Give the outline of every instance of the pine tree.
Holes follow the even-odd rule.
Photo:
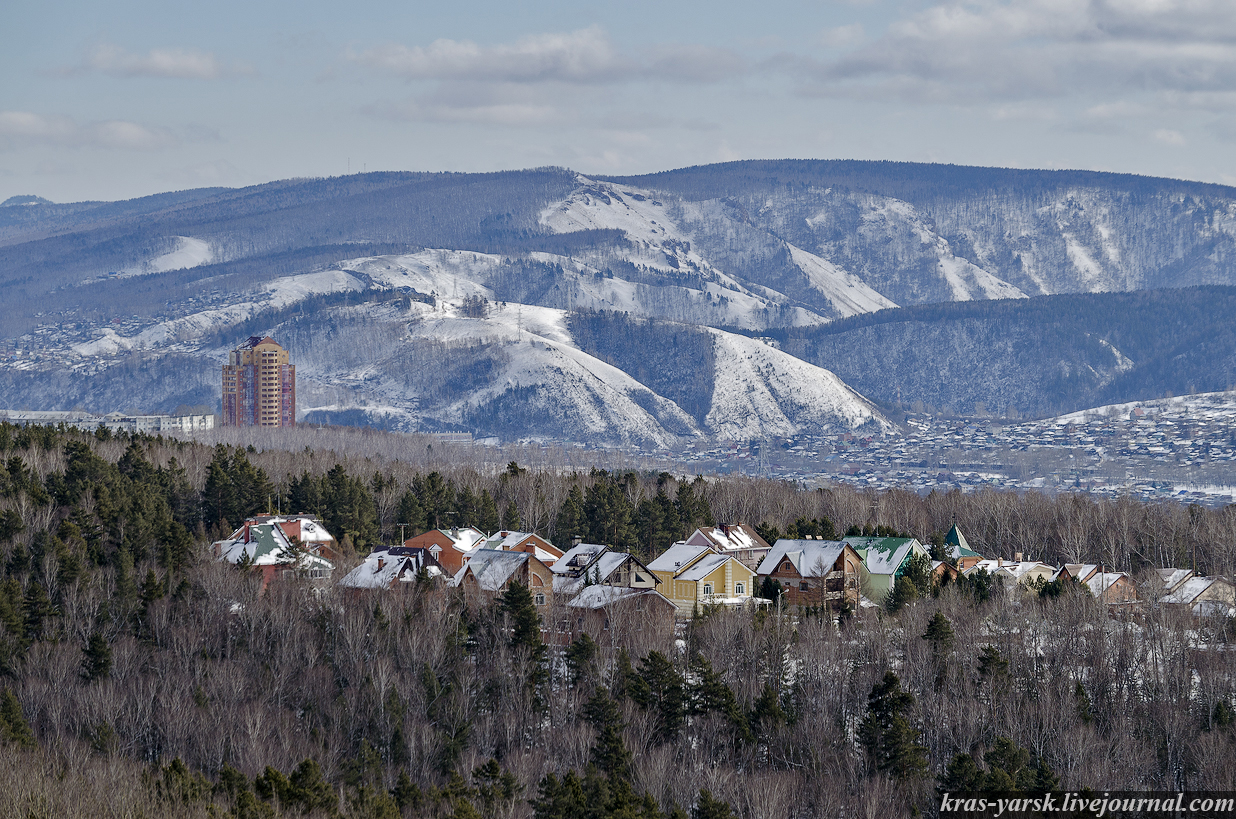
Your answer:
[[[631,773],[630,766],[632,758],[631,752],[624,745],[622,736],[623,724],[619,708],[603,687],[598,687],[593,696],[585,705],[583,712],[584,719],[597,731],[597,739],[590,756],[591,761],[601,771],[613,779],[628,779]]]
[[[923,775],[927,769],[926,749],[918,743],[919,733],[909,722],[915,699],[912,694],[902,691],[899,678],[891,671],[887,671],[881,682],[874,685],[868,699],[868,713],[860,725],[858,735],[874,769],[887,772],[899,779],[912,779]]]
[[[97,680],[109,675],[112,667],[112,653],[109,644],[102,634],[96,630],[91,635],[87,644],[83,649],[83,659],[81,676],[88,682]]]
[[[11,742],[23,747],[34,747],[36,743],[34,735],[26,719],[19,701],[12,691],[6,688],[0,698],[0,739]]]
[[[952,648],[955,638],[951,623],[941,611],[937,610],[930,621],[926,630],[921,639],[928,641],[932,644],[933,650],[938,657],[945,654]]]
[[[576,536],[583,537],[587,535],[588,520],[585,510],[585,503],[583,494],[578,484],[573,484],[557,515],[555,526],[555,535],[560,541],[565,542]]]
[[[701,788],[696,803],[691,812],[691,819],[733,819],[733,813],[729,804],[714,797],[709,790]]]
[[[519,531],[521,522],[516,502],[513,499],[508,501],[502,516],[501,524],[501,528],[510,531]]]

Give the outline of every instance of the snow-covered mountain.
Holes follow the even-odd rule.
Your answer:
[[[543,437],[664,445],[695,436],[759,437],[825,426],[883,425],[880,414],[833,372],[883,403],[923,401],[939,406],[1062,409],[1100,394],[1126,398],[1163,385],[1147,354],[1110,322],[1091,333],[1085,305],[1075,309],[1068,335],[1089,345],[1081,353],[1061,354],[1063,332],[1044,339],[1037,296],[1236,283],[1236,191],[1221,186],[1095,173],[1021,171],[882,163],[784,161],[731,163],[627,178],[587,177],[561,168],[475,175],[392,173],[163,194],[129,202],[60,205],[34,200],[0,210],[0,385],[18,407],[158,410],[217,401],[215,370],[225,351],[251,333],[274,332],[299,364],[301,405],[322,417],[380,420],[404,428],[464,428],[508,438]],[[977,305],[1013,299],[1033,321],[979,312],[943,323],[917,313],[898,323],[848,325],[873,313],[955,301]],[[1197,373],[1207,353],[1199,348],[1189,360]],[[586,316],[621,315],[622,327]],[[780,349],[744,335],[781,338]]]

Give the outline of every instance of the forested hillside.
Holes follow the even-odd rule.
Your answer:
[[[990,413],[1047,416],[1083,408],[1164,396],[1227,390],[1236,384],[1236,336],[1228,319],[1236,312],[1236,287],[1204,287],[1127,293],[1061,295],[1028,300],[954,303],[896,309],[847,319],[816,328],[792,328],[768,333],[782,341],[784,350],[829,369],[864,394],[887,405],[926,405],[946,412],[972,414],[979,403]]]
[[[1204,626],[1162,614],[1134,622],[1115,620],[1081,590],[1021,599],[984,586],[924,588],[893,615],[858,614],[837,624],[811,611],[699,613],[682,643],[546,645],[521,623],[531,605],[514,590],[491,608],[467,610],[456,593],[423,580],[405,590],[354,595],[286,580],[261,593],[257,577],[210,559],[207,543],[246,515],[276,505],[316,512],[358,555],[408,522],[414,531],[442,522],[535,529],[554,539],[567,531],[648,556],[707,520],[757,520],[770,536],[878,526],[933,538],[954,520],[987,555],[1023,550],[1043,559],[1091,561],[1130,570],[1197,560],[1198,572],[1231,572],[1236,565],[1234,512],[1040,495],[864,493],[845,488],[807,492],[767,480],[678,480],[667,474],[474,469],[459,457],[440,461],[424,440],[339,432],[334,453],[303,448],[307,431],[269,438],[265,451],[0,425],[0,812],[15,815],[458,817],[811,817],[859,809],[892,816],[935,809],[934,787],[953,790],[1012,780],[1017,788],[1219,790],[1236,788],[1232,703],[1236,680],[1223,623]]]

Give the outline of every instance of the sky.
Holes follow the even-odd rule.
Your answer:
[[[898,0],[649,2],[491,2],[216,0],[211,5],[130,0],[5,1],[0,17],[0,200],[28,193],[56,201],[113,200],[202,186],[240,186],[289,177],[323,177],[378,170],[483,171],[557,165],[588,174],[632,174],[746,158],[852,158],[1032,168],[1084,168],[1236,184],[1236,3],[1231,0]]]

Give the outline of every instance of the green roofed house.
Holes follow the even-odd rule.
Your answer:
[[[871,602],[882,603],[894,584],[896,578],[905,573],[909,560],[916,554],[929,558],[929,553],[916,538],[850,536],[843,539],[862,559],[862,583],[863,593]]]
[[[955,523],[945,537],[945,545],[948,549],[949,554],[958,570],[963,573],[984,559],[982,556],[970,548],[964,536]]]

